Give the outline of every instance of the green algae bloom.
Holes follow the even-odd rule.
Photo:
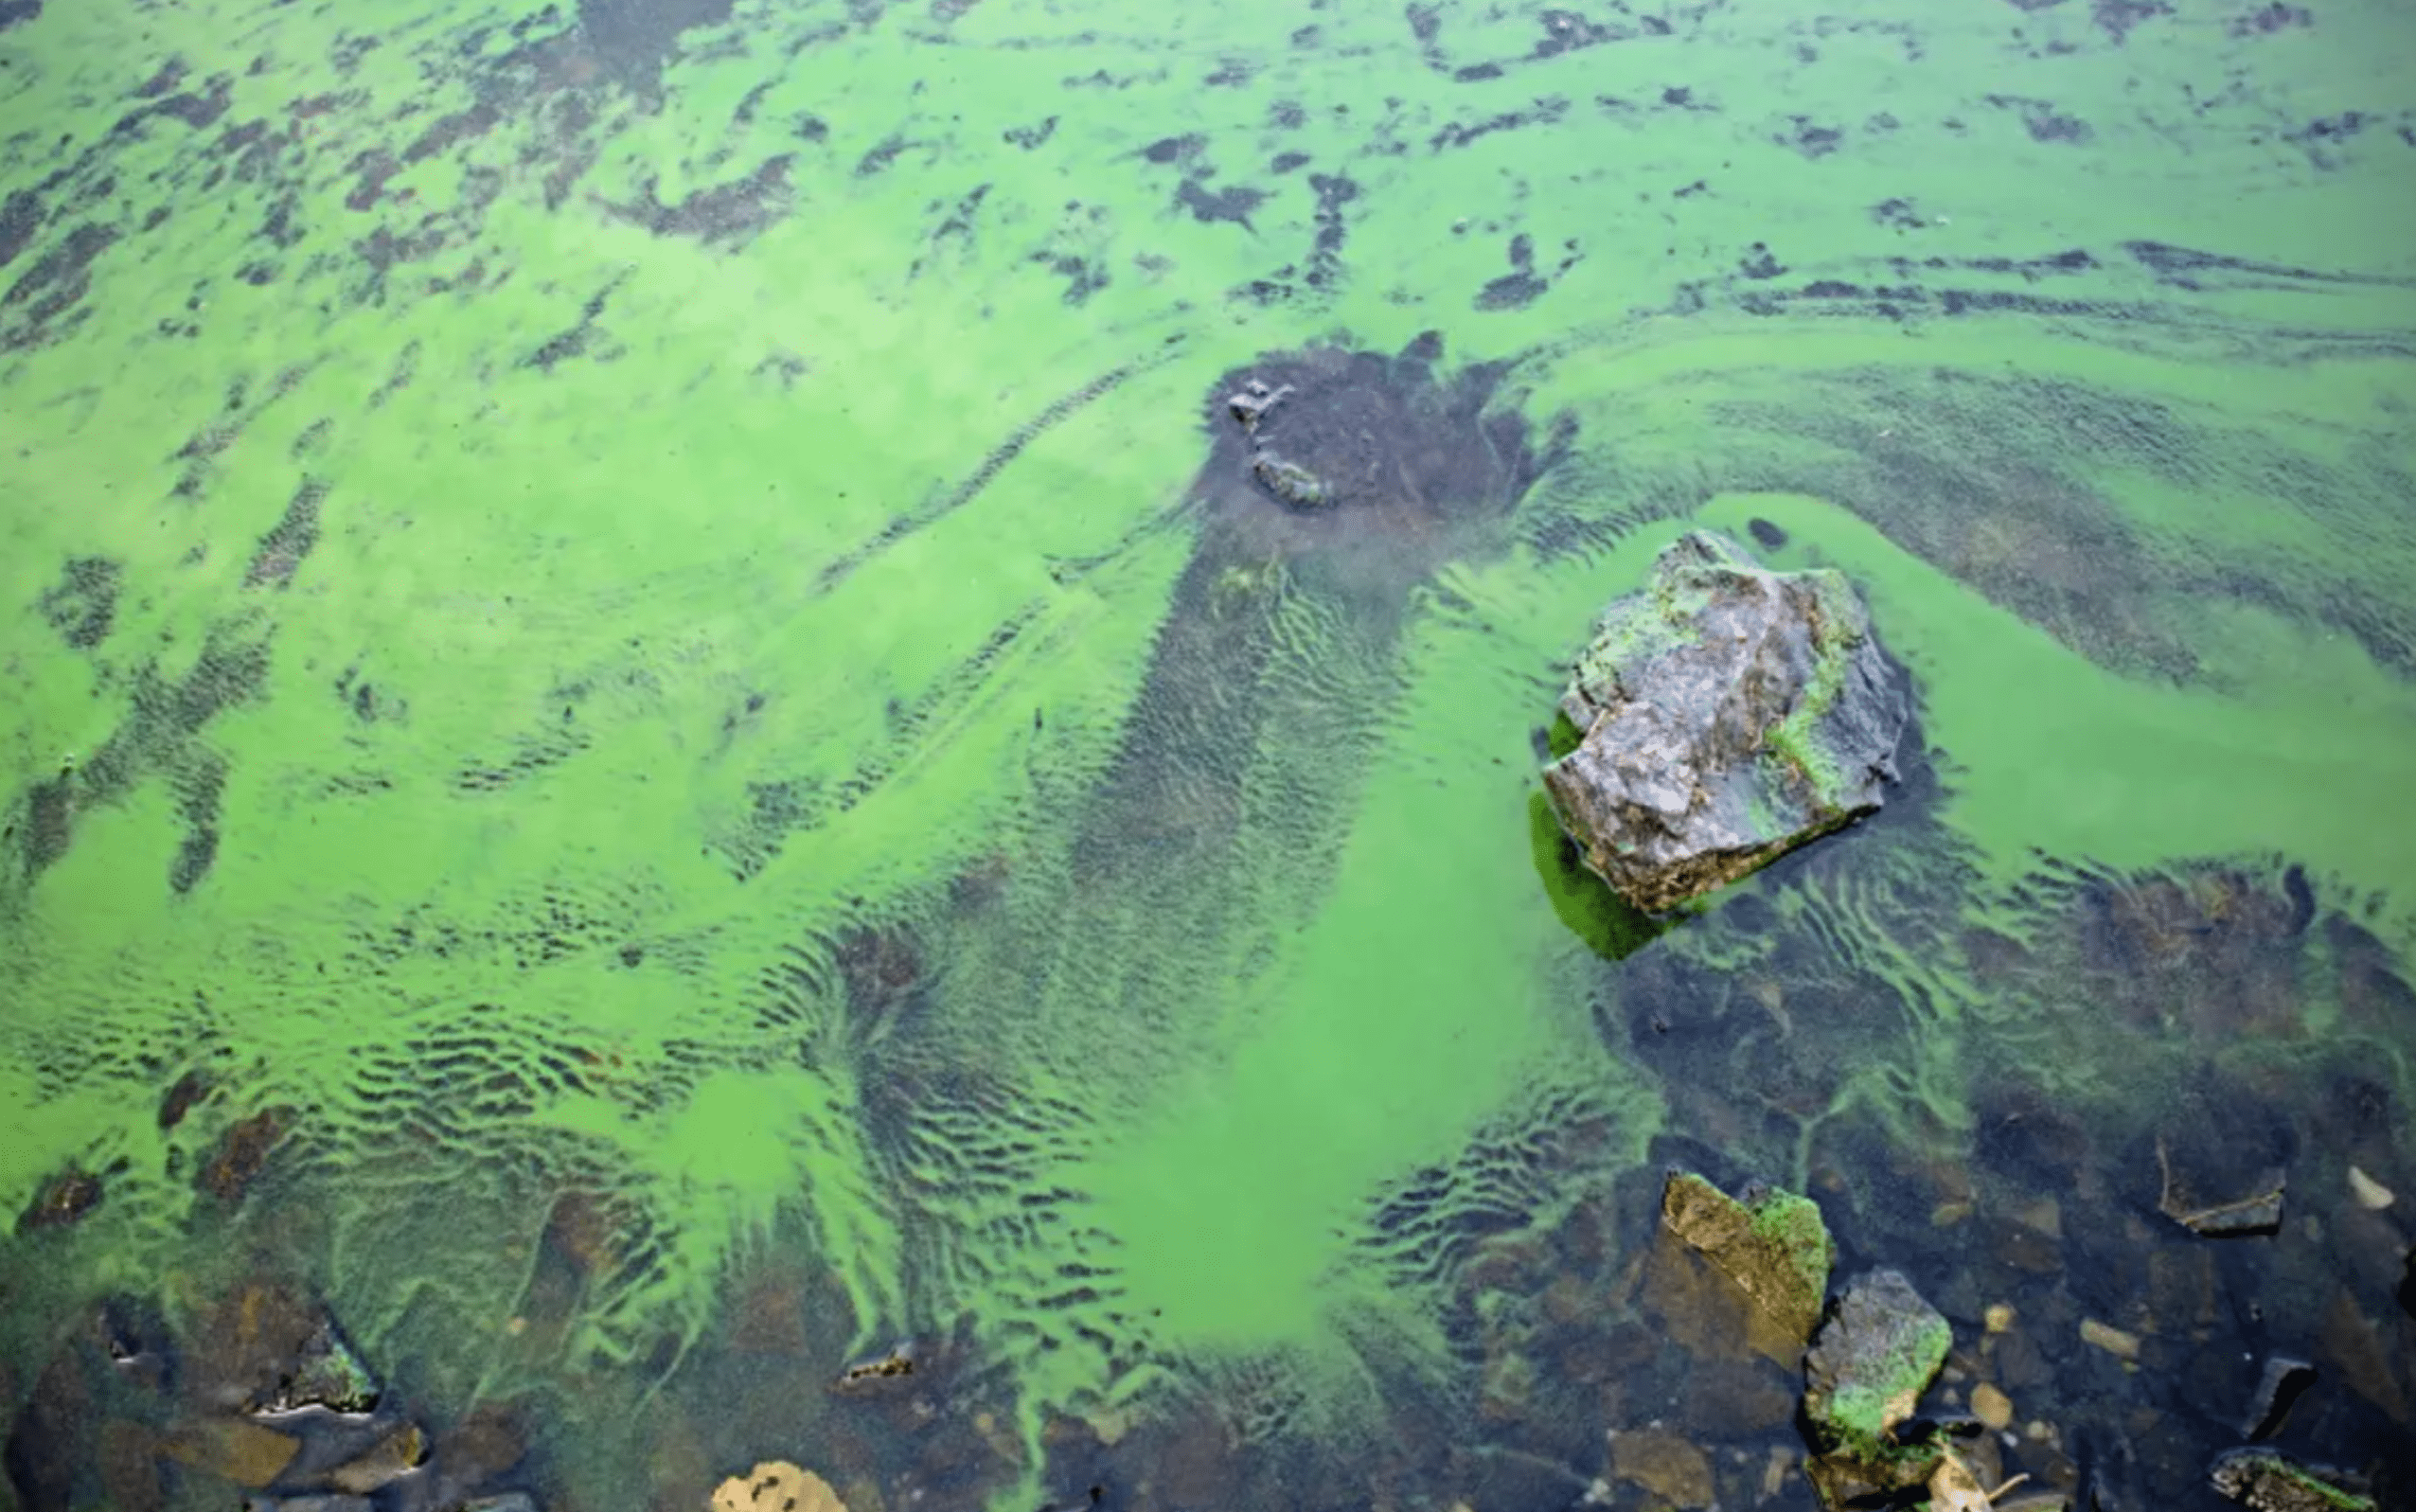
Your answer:
[[[2416,657],[2405,250],[2372,212],[2402,193],[2404,7],[2354,0],[2248,27],[2138,6],[1949,9],[1879,0],[1849,27],[1749,7],[1626,11],[849,0],[158,5],[14,0],[0,28],[0,1179],[9,1417],[102,1295],[161,1293],[180,1326],[258,1267],[303,1276],[390,1385],[442,1404],[541,1403],[566,1504],[613,1505],[702,1456],[731,1468],[877,1435],[882,1401],[826,1390],[863,1352],[944,1339],[913,1379],[970,1439],[964,1504],[1078,1505],[1050,1466],[1073,1421],[1132,1423],[1131,1453],[1222,1445],[1224,1505],[1290,1505],[1289,1474],[1510,1432],[1478,1411],[1486,1368],[1572,1422],[1596,1396],[1475,1334],[1556,1279],[1501,1286],[1502,1251],[1549,1253],[1679,1132],[1804,1187],[1817,1157],[1863,1192],[1893,1178],[1834,1150],[1851,1135],[1947,1159],[2015,1093],[2069,1111],[2112,1149],[2191,1105],[2196,1074],[2350,1070],[2407,1105]],[[1774,567],[1844,573],[1919,685],[1927,758],[1899,823],[1802,854],[1668,928],[1602,906],[1537,823],[1531,732],[1598,609],[1689,529],[1751,535]],[[1233,373],[1292,365],[1433,447],[1298,454],[1332,498],[1256,515],[1219,406]],[[791,1353],[755,1355],[765,1294],[810,1299]],[[1457,1468],[1419,1459],[1385,1493],[1449,1505]],[[1808,1282],[1809,1221],[1752,1219]],[[2209,78],[2275,132],[2202,113]]]

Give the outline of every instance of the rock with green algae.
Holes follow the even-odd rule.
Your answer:
[[[1613,601],[1601,615],[1559,707],[1582,738],[1545,769],[1544,783],[1562,824],[1609,886],[1638,909],[1656,913],[1743,876],[1790,849],[1879,808],[1910,715],[1909,695],[1879,647],[1857,592],[1833,569],[1774,574],[1724,536],[1695,530],[1661,553],[1646,589]]]
[[[1700,1176],[1679,1171],[1666,1180],[1662,1201],[1663,1221],[1670,1230],[1737,1285],[1774,1331],[1798,1350],[1808,1341],[1823,1307],[1836,1248],[1816,1204],[1804,1197],[1771,1188],[1749,1188],[1742,1201],[1728,1196]]]
[[[339,1331],[332,1319],[322,1315],[285,1368],[279,1371],[275,1385],[251,1403],[254,1413],[269,1416],[316,1406],[338,1414],[358,1414],[374,1411],[382,1397],[382,1388]]]
[[[1892,1429],[1912,1415],[1917,1400],[1942,1366],[1951,1344],[1951,1326],[1896,1271],[1878,1271],[1857,1280],[1848,1288],[1806,1357],[1805,1414],[1823,1450],[1830,1455],[1870,1466],[1899,1465],[1909,1452],[1894,1440]],[[1919,1479],[1926,1476],[1936,1450],[1910,1450],[1925,1455]]]
[[[2354,1492],[2266,1448],[2241,1448],[2217,1455],[2209,1476],[2216,1490],[2258,1512],[2377,1512],[2374,1498]]]

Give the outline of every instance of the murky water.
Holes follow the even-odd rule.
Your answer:
[[[1757,1352],[1656,1225],[1666,1167],[1808,1191],[1856,1270],[1902,1269],[1956,1327],[1932,1415],[2013,1406],[1973,1452],[2084,1508],[2205,1508],[2273,1356],[2317,1371],[2271,1442],[2416,1503],[2416,22],[2384,0],[1343,7],[1000,0],[176,6],[0,2],[0,1390],[10,1491],[25,1507],[220,1507],[316,1486],[364,1442],[272,1445],[231,1408],[291,1319],[331,1316],[432,1449],[377,1507],[695,1508],[758,1460],[816,1468],[854,1511],[1809,1505],[1792,1368]],[[1537,743],[1590,615],[1695,525],[1852,576],[1918,692],[1919,741],[1891,808],[1657,929],[1608,905],[1540,807]],[[2280,1183],[2279,1231],[2212,1240],[2170,1216]],[[1274,454],[1342,481],[1325,514],[1286,512]],[[1252,434],[1226,402],[1251,381],[1293,392]]]

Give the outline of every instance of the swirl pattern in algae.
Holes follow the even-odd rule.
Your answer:
[[[1587,1356],[1583,1319],[1623,1319],[1626,1193],[1661,1147],[1814,1186],[1854,1246],[1982,1263],[1902,1210],[1910,1172],[1968,1159],[1975,1182],[2135,1182],[2140,1149],[2227,1097],[2263,1099],[2318,1184],[2345,1165],[2409,1193],[2410,738],[2416,733],[2416,261],[2392,218],[2416,169],[2411,24],[2390,4],[2074,3],[1347,8],[997,1],[0,6],[0,1202],[27,1217],[0,1254],[9,1356],[37,1361],[99,1291],[152,1293],[189,1315],[250,1270],[297,1273],[435,1403],[535,1393],[565,1436],[563,1484],[596,1504],[826,1443],[874,1481],[1034,1505],[1128,1460],[1161,1505],[1466,1496],[1482,1511],[1584,1490],[1629,1334]],[[1634,949],[1534,821],[1534,732],[1590,614],[1693,522],[1853,572],[1921,693],[1926,750],[1904,803]],[[1249,372],[1352,383],[1413,507],[1286,524],[1249,485],[1218,401]],[[904,1336],[920,1403],[987,1426],[951,1469],[919,1458],[913,1404],[827,1381]],[[647,1401],[713,1402],[684,1450],[619,1431]],[[1582,1307],[1501,1279],[1546,1250],[1592,1281]],[[767,1292],[803,1311],[771,1353],[755,1347]],[[2110,1403],[2074,1363],[2032,1399]],[[2312,1287],[2331,1252],[2253,1282]]]

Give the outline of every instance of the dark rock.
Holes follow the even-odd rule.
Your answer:
[[[2166,1146],[2160,1140],[2157,1146],[2161,1181],[2159,1209],[2164,1215],[2204,1237],[2266,1236],[2276,1234],[2282,1225],[2285,1183],[2284,1173],[2278,1169],[2267,1172],[2247,1195],[2227,1201],[2205,1202],[2177,1173]]]
[[[1546,768],[1543,778],[1560,820],[1584,851],[1587,863],[1635,907],[1655,913],[1741,877],[1785,852],[1878,809],[1910,710],[1904,685],[1878,645],[1859,596],[1842,575],[1830,569],[1785,574],[1764,571],[1735,542],[1697,530],[1661,552],[1647,588],[1615,601],[1606,610],[1561,701],[1562,713],[1584,736],[1576,749]]]
[[[326,1482],[340,1491],[359,1495],[371,1494],[417,1468],[427,1459],[427,1438],[416,1423],[401,1422],[364,1452],[329,1471]]]
[[[2283,1356],[2274,1356],[2267,1359],[2242,1428],[2243,1435],[2254,1442],[2271,1438],[2280,1432],[2297,1399],[2315,1382],[2318,1374],[2314,1366],[2305,1361]]]
[[[2218,1491],[2258,1512],[2375,1512],[2377,1504],[2372,1498],[2352,1491],[2330,1477],[2300,1466],[2273,1450],[2242,1447],[2218,1455],[2210,1468],[2210,1480]]]
[[[1900,1457],[1893,1429],[1912,1416],[1916,1403],[1944,1362],[1952,1342],[1951,1325],[1895,1271],[1878,1271],[1856,1280],[1845,1292],[1806,1358],[1805,1414],[1825,1450],[1864,1464],[1889,1464]]]

